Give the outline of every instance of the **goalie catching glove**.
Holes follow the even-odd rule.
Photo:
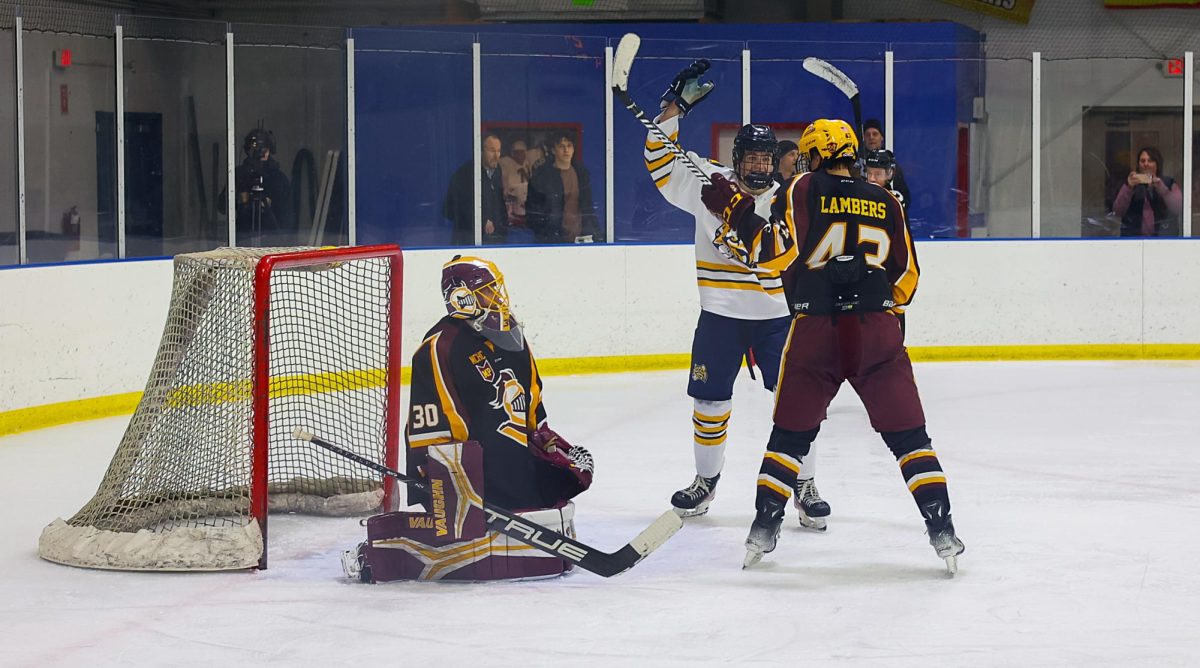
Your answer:
[[[593,458],[589,451],[580,446],[570,444],[547,425],[543,424],[533,433],[529,443],[529,449],[533,456],[554,468],[559,469],[571,476],[571,489],[564,494],[564,499],[569,499],[588,489],[592,483],[594,468]]]
[[[676,104],[680,111],[680,117],[684,117],[715,88],[715,83],[711,82],[700,83],[699,78],[710,68],[710,61],[706,59],[697,59],[678,73],[662,97],[659,109],[664,109],[672,103]]]

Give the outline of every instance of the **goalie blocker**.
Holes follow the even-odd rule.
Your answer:
[[[482,447],[476,441],[429,446],[425,469],[430,492],[427,512],[391,512],[373,516],[366,521],[367,540],[343,555],[343,567],[348,577],[371,583],[401,580],[443,580],[476,581],[546,578],[562,575],[572,569],[573,563],[555,555],[557,551],[575,549],[569,544],[549,538],[537,542],[540,548],[514,539],[487,528],[487,512],[483,503],[485,488]],[[563,499],[555,507],[514,513],[519,517],[574,538],[573,502]]]

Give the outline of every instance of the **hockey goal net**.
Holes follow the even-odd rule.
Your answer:
[[[177,256],[167,323],[146,389],[95,496],[70,519],[53,521],[42,533],[38,552],[44,559],[69,565],[124,570],[224,570],[266,566],[268,511],[351,516],[390,507],[395,486],[359,465],[291,436],[297,426],[336,439],[357,453],[395,469],[398,449],[402,260],[396,246],[327,249],[223,249]]]

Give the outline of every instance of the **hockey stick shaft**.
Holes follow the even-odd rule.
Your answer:
[[[613,553],[606,553],[586,545],[564,534],[521,517],[510,511],[484,502],[482,508],[489,528],[553,556],[562,558],[602,577],[612,577],[630,569],[673,536],[683,524],[677,513],[670,510],[665,512],[628,544]],[[296,438],[307,441],[384,475],[389,476],[420,491],[430,492],[429,483],[372,461],[299,428],[292,433]]]

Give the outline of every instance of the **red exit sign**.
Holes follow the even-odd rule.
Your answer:
[[[1158,66],[1164,77],[1171,78],[1180,78],[1184,76],[1185,67],[1183,58],[1174,58],[1161,61]]]

